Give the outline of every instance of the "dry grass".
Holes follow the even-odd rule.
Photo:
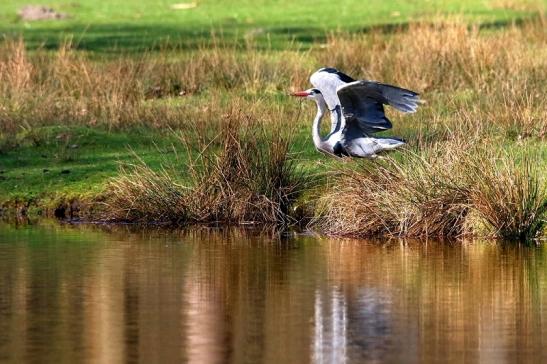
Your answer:
[[[111,184],[110,218],[134,221],[191,222],[239,222],[254,221],[286,223],[291,218],[290,208],[303,183],[288,152],[288,139],[276,135],[279,121],[294,122],[298,117],[298,104],[292,100],[281,102],[273,97],[293,87],[308,87],[308,75],[319,66],[335,66],[354,76],[375,79],[418,90],[428,102],[419,112],[401,121],[397,115],[396,132],[423,152],[372,164],[363,163],[361,170],[347,170],[331,179],[322,200],[321,227],[328,233],[351,235],[457,236],[478,233],[477,225],[487,226],[491,235],[528,239],[539,234],[544,223],[545,183],[531,161],[501,151],[507,146],[525,138],[541,144],[547,132],[547,96],[544,89],[547,78],[547,38],[543,17],[526,24],[490,31],[446,20],[433,24],[414,24],[393,33],[332,34],[325,45],[308,51],[262,52],[250,45],[245,48],[233,48],[214,38],[209,46],[190,52],[167,51],[128,57],[94,59],[74,49],[69,42],[53,53],[40,50],[29,55],[22,40],[6,40],[0,44],[0,138],[8,139],[11,132],[47,124],[94,125],[111,128],[151,127],[170,128],[184,137],[191,160],[183,170],[154,171],[142,164],[122,171],[121,177]],[[195,150],[205,151],[196,160]],[[485,146],[495,149],[491,155]]]
[[[502,130],[514,136],[536,136],[544,139],[547,132],[547,96],[544,91],[547,72],[547,29],[541,18],[535,22],[527,23],[520,27],[515,26],[493,32],[480,31],[478,27],[471,27],[462,22],[440,22],[433,24],[411,24],[408,29],[387,35],[380,32],[348,36],[334,34],[328,38],[325,51],[319,54],[319,63],[332,65],[355,75],[404,86],[421,92],[431,106],[422,109],[417,120],[420,124],[428,126],[428,133],[456,130],[474,134],[498,134]]]
[[[461,167],[461,156],[453,153],[447,154],[440,145],[436,151],[433,147],[429,154],[423,157],[409,152],[404,155],[403,161],[397,161],[391,158],[375,163],[366,162],[359,165],[358,169],[342,169],[339,174],[331,183],[321,197],[318,212],[319,218],[317,222],[322,230],[330,234],[356,236],[393,235],[410,236],[456,236],[462,234],[465,219],[469,211],[469,193],[467,187],[454,171]]]
[[[159,171],[152,170],[143,162],[121,169],[119,177],[111,182],[109,186],[109,195],[103,219],[109,220],[148,223],[184,223],[191,218],[187,194],[190,190],[175,179],[177,175],[166,169]]]
[[[495,157],[491,156],[477,161],[473,166],[469,166],[472,170],[468,173],[475,179],[471,191],[472,207],[491,229],[494,235],[509,240],[531,240],[541,235],[547,219],[547,193],[545,180],[541,181],[542,160],[538,158],[532,158],[526,155],[522,161],[513,156],[503,155]]]
[[[260,126],[250,127],[249,121],[241,122],[248,117],[239,112],[239,115],[231,115],[231,122],[225,125],[215,143],[202,144],[203,148],[196,158],[188,148],[186,152],[191,161],[184,172],[172,169],[163,169],[157,173],[142,163],[121,171],[121,176],[112,181],[109,189],[110,193],[106,218],[133,222],[182,224],[195,223],[259,223],[281,225],[288,225],[297,221],[293,219],[291,206],[306,186],[309,179],[299,170],[289,152],[289,144],[290,138],[277,130],[273,133]]]
[[[22,40],[6,40],[0,43],[0,133],[46,124],[67,124],[102,125],[115,128],[142,125],[154,127],[184,127],[190,123],[199,124],[203,122],[203,107],[188,106],[194,103],[214,108],[222,102],[232,103],[228,94],[258,95],[284,93],[292,87],[307,87],[307,78],[314,68],[327,65],[338,67],[350,74],[402,85],[422,92],[434,107],[424,111],[419,121],[428,120],[430,129],[439,130],[446,128],[487,129],[493,126],[508,129],[515,135],[544,137],[546,132],[547,100],[544,90],[544,81],[547,77],[547,36],[543,22],[541,18],[521,26],[514,26],[488,33],[462,23],[443,21],[433,24],[415,24],[390,34],[378,32],[357,35],[335,34],[329,37],[326,46],[308,51],[289,50],[281,52],[259,51],[251,45],[241,48],[226,45],[219,38],[194,51],[179,51],[173,49],[134,56],[121,56],[115,59],[88,56],[73,49],[72,42],[67,42],[55,52],[40,50],[28,53]],[[463,122],[457,110],[472,110],[471,120]],[[198,99],[187,104],[183,99],[187,97]]]
[[[244,89],[246,94],[286,91],[292,82],[301,82],[307,71],[302,68],[304,54],[289,52],[273,55],[256,51],[245,53],[238,49],[215,43],[211,49],[202,49],[188,53],[146,53],[141,56],[122,56],[116,59],[92,59],[73,49],[69,41],[52,54],[40,50],[29,55],[22,40],[6,40],[0,44],[0,132],[13,132],[23,126],[29,127],[51,124],[103,125],[110,128],[129,127],[137,125],[156,127],[181,127],[188,123],[200,124],[203,108],[174,107],[154,100],[165,99],[175,101],[209,92],[215,95],[235,88]],[[220,98],[216,98],[213,106],[220,107]],[[280,67],[281,60],[292,66]],[[212,104],[208,99],[203,106]]]
[[[491,33],[481,32],[478,27],[471,27],[465,23],[452,20],[430,24],[414,23],[392,35],[386,35],[379,32],[346,36],[334,33],[328,40],[325,52],[319,57],[320,63],[325,63],[366,77],[404,85],[411,85],[421,90],[452,91],[458,89],[471,87],[475,90],[486,90],[496,86],[497,81],[502,83],[525,73],[529,80],[535,80],[533,71],[544,72],[546,42],[544,26],[540,20],[518,27],[514,26]]]
[[[502,238],[530,240],[542,234],[547,211],[547,193],[544,180],[539,179],[541,168],[528,157],[521,161],[514,155],[499,155],[486,149],[484,145],[474,146],[468,143],[453,142],[434,145],[420,155],[408,151],[400,162],[391,158],[377,163],[362,163],[357,170],[344,168],[326,189],[320,200],[316,224],[328,234],[355,236],[391,235],[411,237],[435,236],[440,237],[457,237],[465,235],[488,235]]]

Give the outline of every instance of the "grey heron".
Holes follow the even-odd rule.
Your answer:
[[[389,129],[393,126],[384,113],[384,105],[389,105],[400,111],[411,114],[417,110],[419,99],[418,93],[405,89],[390,85],[368,80],[355,80],[349,76],[333,68],[322,68],[311,75],[310,80],[314,88],[292,93],[291,96],[304,97],[315,101],[317,105],[317,113],[313,122],[312,135],[315,147],[320,151],[340,157],[345,156],[371,158],[375,158],[379,152],[396,148],[405,144],[403,140],[396,138],[374,136],[375,133]],[[331,115],[331,131],[327,136],[321,137],[320,133],[321,121],[328,109]]]

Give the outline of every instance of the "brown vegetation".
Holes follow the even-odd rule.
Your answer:
[[[175,107],[167,102],[158,102],[163,98],[175,103],[182,97],[195,96],[208,92],[218,95],[224,91],[236,88],[244,89],[245,93],[281,91],[287,91],[290,83],[304,80],[307,70],[280,66],[279,56],[290,64],[297,65],[302,63],[294,60],[303,57],[297,53],[278,54],[275,61],[271,56],[254,51],[245,56],[239,49],[227,48],[221,44],[195,51],[176,61],[172,52],[158,53],[146,53],[141,56],[125,56],[115,59],[92,59],[73,49],[71,41],[66,43],[52,55],[45,51],[26,52],[23,40],[8,40],[0,44],[0,122],[0,132],[13,132],[23,125],[31,127],[47,124],[73,124],[114,127],[128,127],[139,125],[154,127],[183,127],[189,123],[200,124],[206,120],[202,116],[210,117],[205,106],[221,108],[221,97],[213,98],[211,102],[209,93],[206,101],[197,100],[198,107]],[[300,75],[295,81],[293,75]]]
[[[194,158],[189,148],[187,152],[189,163],[183,173],[172,168],[168,170],[154,171],[142,163],[123,170],[120,177],[111,182],[109,189],[110,193],[107,211],[104,217],[108,219],[147,223],[153,222],[177,224],[200,223],[260,223],[282,225],[294,223],[292,205],[306,186],[307,180],[297,166],[289,151],[289,137],[274,129],[278,133],[272,133],[260,126],[250,126],[248,121],[243,128],[241,121],[247,117],[239,112],[237,115],[231,115],[232,121],[224,126],[218,138],[221,143],[202,145],[202,151]]]
[[[471,192],[472,207],[491,229],[496,236],[506,239],[531,240],[541,235],[547,221],[547,191],[545,179],[541,179],[542,168],[537,165],[546,162],[540,158],[527,156],[522,160],[510,155],[482,158],[475,157],[475,164],[471,166],[468,175],[473,177]]]
[[[363,163],[356,169],[343,168],[321,196],[315,223],[328,234],[358,236],[390,235],[412,237],[457,237],[467,235],[484,235],[509,239],[530,240],[542,235],[547,209],[547,190],[544,182],[538,174],[537,161],[526,157],[522,160],[515,155],[508,155],[498,151],[487,151],[482,146],[453,142],[433,145],[419,155],[408,152],[404,153],[402,160],[387,159],[376,163]]]
[[[215,38],[201,49],[184,53],[173,51],[97,59],[74,50],[70,41],[53,54],[41,49],[28,54],[22,39],[0,43],[0,140],[21,129],[49,124],[94,125],[112,128],[129,128],[137,125],[155,128],[170,128],[184,136],[190,160],[185,171],[168,169],[154,171],[142,164],[126,170],[110,186],[109,218],[137,221],[201,222],[290,221],[290,207],[306,179],[296,171],[286,138],[278,135],[279,120],[295,123],[302,131],[309,118],[299,118],[298,104],[274,98],[292,87],[307,87],[307,78],[314,68],[327,65],[337,67],[352,75],[393,83],[419,91],[428,102],[419,112],[395,123],[395,133],[404,137],[419,151],[377,163],[363,162],[358,169],[345,169],[329,181],[321,200],[320,227],[332,234],[371,235],[375,234],[456,236],[479,232],[478,226],[486,226],[491,234],[503,237],[531,238],[541,233],[545,218],[545,169],[541,154],[537,165],[520,156],[521,143],[539,145],[540,154],[547,130],[547,97],[544,90],[547,77],[547,41],[544,20],[540,17],[526,24],[492,31],[448,21],[431,24],[413,24],[389,34],[376,31],[366,34],[333,34],[323,46],[306,51],[262,52],[250,45],[243,47],[229,46]],[[195,150],[204,151],[196,158]]]
[[[419,152],[407,152],[400,158],[377,163],[363,163],[356,169],[343,168],[326,188],[320,200],[317,225],[329,234],[367,236],[373,235],[436,236],[488,235],[505,238],[526,240],[542,235],[547,209],[544,157],[541,153],[532,159],[522,157],[522,139],[531,138],[542,144],[547,131],[547,98],[543,90],[547,76],[545,27],[540,24],[531,24],[486,34],[478,29],[458,23],[412,24],[408,30],[388,37],[381,33],[342,37],[335,35],[329,38],[327,49],[339,49],[321,60],[334,59],[334,66],[369,77],[422,90],[429,103],[413,119],[412,125],[401,124],[398,128],[416,135],[414,142]]]
[[[415,119],[419,125],[426,121],[429,128],[436,132],[457,128],[472,131],[479,129],[508,129],[515,135],[544,137],[546,132],[547,98],[543,90],[547,72],[547,39],[542,18],[528,24],[510,27],[491,33],[457,22],[441,22],[433,24],[411,24],[408,28],[388,34],[377,32],[356,35],[336,34],[328,38],[325,47],[305,52],[294,50],[279,52],[261,52],[250,45],[243,47],[228,46],[220,39],[214,38],[200,49],[188,52],[178,52],[173,49],[134,56],[121,56],[115,59],[88,56],[74,49],[70,40],[52,54],[44,49],[27,53],[23,40],[6,40],[0,44],[0,131],[14,131],[21,125],[32,126],[55,123],[97,125],[120,127],[136,125],[181,127],[189,122],[202,123],[202,108],[189,107],[179,98],[193,97],[210,107],[221,102],[231,103],[230,97],[210,97],[229,89],[231,94],[262,95],[285,93],[290,87],[302,87],[308,84],[307,78],[314,68],[327,65],[337,67],[353,75],[401,85],[422,92],[432,107],[424,109]],[[452,114],[463,109],[470,111],[468,121]],[[155,101],[164,98],[166,102]]]

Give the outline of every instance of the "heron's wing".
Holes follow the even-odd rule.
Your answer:
[[[337,92],[341,105],[343,114],[348,124],[352,119],[351,128],[359,127],[363,133],[367,134],[389,129],[392,127],[390,120],[385,116],[383,104],[387,104],[403,112],[415,112],[418,106],[419,98],[418,94],[412,91],[394,86],[380,83],[373,81],[355,81],[338,87]]]
[[[340,103],[337,93],[337,88],[355,80],[349,76],[333,68],[321,68],[310,76],[310,81],[314,87],[320,90],[323,97],[328,106],[329,110],[334,110]]]

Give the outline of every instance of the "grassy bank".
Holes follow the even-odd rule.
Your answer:
[[[476,234],[527,239],[541,234],[545,213],[547,102],[544,92],[547,75],[547,47],[543,17],[539,14],[532,20],[492,31],[445,18],[435,23],[416,23],[388,32],[380,29],[365,34],[342,32],[325,36],[323,43],[303,49],[294,44],[279,50],[264,50],[263,44],[216,37],[199,43],[193,50],[173,42],[163,50],[113,56],[80,52],[78,43],[65,42],[54,51],[42,49],[27,50],[29,43],[17,38],[4,40],[0,45],[0,200],[5,210],[40,210],[64,216],[88,216],[127,221],[177,223],[245,222],[290,223],[306,218],[315,221],[315,228],[340,235],[449,235]],[[408,140],[407,150],[393,153],[390,160],[379,164],[368,161],[336,161],[315,152],[309,136],[314,104],[301,104],[285,95],[292,88],[307,88],[309,73],[323,65],[334,66],[356,76],[397,84],[420,92],[427,102],[416,115],[404,116],[388,111],[395,126],[391,133]]]
[[[547,210],[547,191],[545,187],[544,169],[536,167],[543,162],[539,155],[526,149],[511,151],[489,148],[472,140],[459,139],[454,141],[434,144],[419,154],[405,153],[400,160],[391,159],[362,165],[356,169],[342,169],[320,197],[316,213],[316,223],[322,230],[335,235],[367,236],[382,235],[413,237],[457,237],[467,235],[493,236],[511,240],[530,240],[542,234]]]
[[[438,0],[393,1],[371,0],[365,4],[358,0],[347,0],[336,2],[325,0],[306,1],[272,0],[251,1],[245,0],[207,0],[182,2],[177,0],[150,1],[146,0],[130,3],[121,0],[103,1],[80,0],[76,1],[50,0],[45,3],[66,16],[61,20],[33,22],[22,20],[17,14],[20,9],[30,2],[18,0],[0,2],[0,33],[23,34],[32,48],[42,47],[55,48],[67,37],[73,37],[79,49],[97,52],[136,52],[151,48],[160,48],[168,44],[181,44],[187,49],[196,49],[203,40],[209,40],[212,28],[232,44],[255,42],[263,48],[285,49],[288,44],[295,42],[307,48],[324,39],[329,31],[358,32],[378,28],[390,29],[394,26],[419,21],[431,21],[440,15],[458,17],[490,27],[496,27],[527,19],[545,6],[545,0],[522,0],[518,1],[498,0],[477,1],[471,0]],[[179,4],[192,4],[185,7]]]

